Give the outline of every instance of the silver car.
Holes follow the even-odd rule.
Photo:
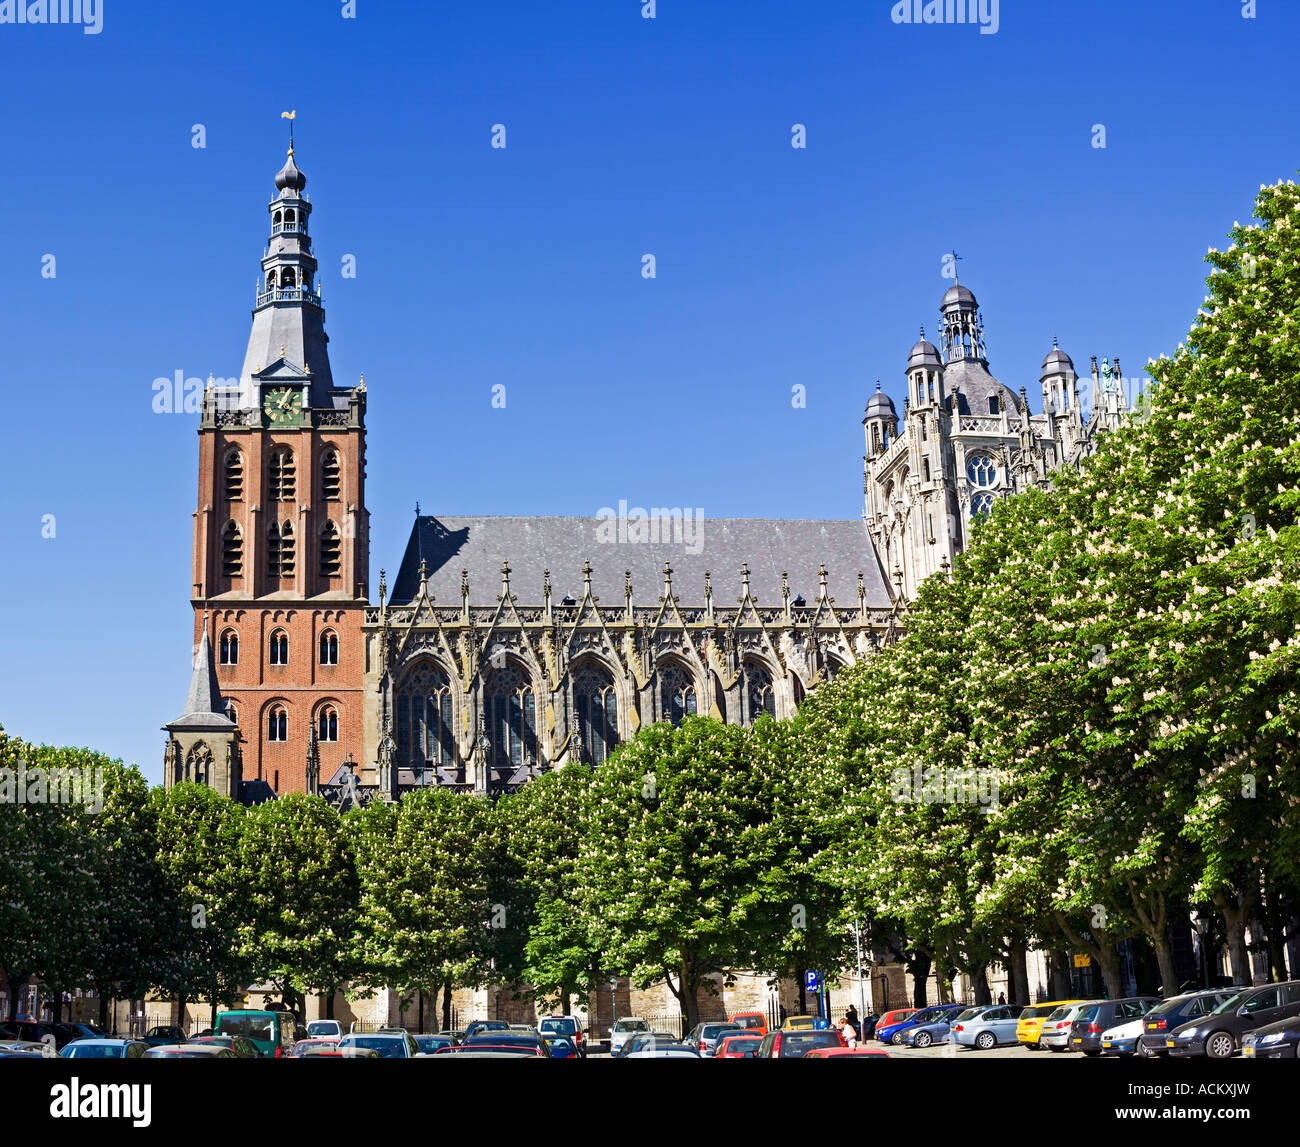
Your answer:
[[[610,1051],[611,1055],[621,1050],[624,1044],[635,1035],[642,1033],[648,1033],[651,1029],[649,1023],[644,1019],[637,1017],[626,1017],[615,1021],[610,1037]]]
[[[701,1022],[685,1036],[681,1042],[690,1046],[702,1057],[712,1056],[718,1040],[725,1035],[740,1033],[743,1029],[737,1024],[727,1021]]]
[[[994,1005],[972,1019],[958,1019],[952,1026],[951,1038],[955,1043],[981,1050],[990,1050],[999,1045],[1016,1044],[1016,1031],[1018,1019],[1024,1005]]]
[[[91,1058],[106,1059],[133,1059],[142,1057],[149,1045],[142,1041],[116,1038],[104,1038],[100,1039],[84,1039],[68,1042],[59,1054],[64,1058],[73,1059],[87,1059]]]
[[[404,1031],[389,1031],[363,1033],[353,1032],[343,1037],[339,1044],[341,1050],[352,1048],[370,1049],[378,1051],[381,1058],[415,1058],[419,1053],[419,1048],[413,1037]]]

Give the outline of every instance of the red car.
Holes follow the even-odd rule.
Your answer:
[[[761,1045],[764,1037],[758,1031],[728,1035],[718,1040],[711,1058],[755,1058],[758,1049]]]
[[[839,1058],[858,1057],[891,1058],[887,1051],[877,1049],[855,1048],[845,1048],[839,1049],[831,1047],[816,1049],[806,1052],[802,1058]]]
[[[755,1058],[799,1058],[816,1049],[848,1049],[845,1040],[837,1028],[816,1030],[782,1031],[770,1032],[763,1040]]]

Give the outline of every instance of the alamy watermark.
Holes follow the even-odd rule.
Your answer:
[[[608,544],[635,544],[670,543],[683,545],[686,552],[694,555],[702,552],[704,541],[703,534],[704,512],[702,508],[660,507],[628,507],[627,500],[619,500],[617,511],[611,507],[603,507],[597,511],[596,542]]]
[[[941,766],[924,767],[919,764],[910,770],[900,767],[892,771],[890,782],[890,799],[897,803],[964,804],[980,804],[987,813],[998,808],[1000,786],[998,770],[983,768],[952,768]]]
[[[81,804],[94,815],[104,808],[104,773],[102,767],[30,768],[21,761],[17,768],[0,767],[0,804],[35,805],[62,804]]]
[[[80,24],[85,35],[97,35],[103,31],[103,0],[0,0],[0,24]]]
[[[999,0],[898,0],[891,8],[891,21],[896,24],[977,24],[981,34],[996,34],[1000,28]]]

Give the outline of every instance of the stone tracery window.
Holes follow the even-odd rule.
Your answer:
[[[771,674],[766,668],[754,662],[746,661],[743,666],[746,707],[745,715],[747,724],[752,724],[765,713],[775,717],[775,695]]]
[[[659,674],[660,686],[661,719],[669,720],[674,726],[680,725],[686,715],[696,715],[698,704],[693,676],[680,663],[670,662],[661,669]]]
[[[485,693],[487,734],[489,738],[488,764],[494,769],[510,771],[535,766],[538,759],[536,728],[536,705],[530,678],[522,669],[512,665],[504,669],[493,670],[488,677]]]
[[[967,456],[967,476],[970,484],[978,488],[987,488],[993,486],[996,479],[996,464],[990,453],[978,452]]]
[[[593,765],[603,764],[619,744],[616,691],[612,675],[597,665],[587,662],[574,675],[573,691],[583,762]]]
[[[219,645],[219,663],[223,665],[238,665],[239,640],[237,631],[227,629],[221,635]]]
[[[991,513],[995,500],[995,495],[990,492],[982,492],[974,495],[971,500],[971,520],[975,521]]]
[[[409,672],[398,687],[395,704],[398,761],[413,767],[452,767],[456,764],[452,693],[449,677],[443,670],[431,662],[423,662]]]

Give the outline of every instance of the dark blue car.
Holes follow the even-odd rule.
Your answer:
[[[931,1023],[948,1021],[966,1008],[964,1004],[951,1004],[931,1007],[920,1010],[906,1020],[881,1028],[877,1028],[876,1038],[882,1042],[898,1046],[902,1045],[904,1032],[911,1028]]]

